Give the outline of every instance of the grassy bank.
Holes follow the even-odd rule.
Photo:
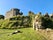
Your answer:
[[[35,31],[31,28],[24,28],[22,29],[17,29],[11,30],[13,29],[9,30],[11,29],[0,29],[0,40],[46,40],[46,38],[41,35],[36,32],[38,31]],[[22,33],[18,33],[13,35],[8,36],[9,34],[15,31],[15,30],[19,30],[23,32]]]

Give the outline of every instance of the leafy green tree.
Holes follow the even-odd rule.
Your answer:
[[[42,26],[44,26],[44,28],[53,28],[53,23],[51,19],[49,18],[47,18],[43,17],[42,20],[43,21]]]
[[[29,20],[29,25],[33,26],[32,25],[32,22],[34,18],[34,16],[35,14],[31,11],[28,12]]]
[[[49,17],[49,15],[46,11],[46,14],[43,16],[47,18]]]
[[[4,16],[2,15],[0,15],[0,19],[4,19]]]

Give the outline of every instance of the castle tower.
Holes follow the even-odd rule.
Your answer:
[[[21,15],[20,10],[16,8],[15,8],[11,9],[11,10],[6,12],[5,19],[8,19],[13,17],[14,16]]]

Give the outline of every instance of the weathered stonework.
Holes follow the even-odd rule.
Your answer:
[[[14,16],[20,15],[22,13],[19,12],[20,10],[16,8],[11,9],[10,11],[6,12],[5,19],[8,19]]]

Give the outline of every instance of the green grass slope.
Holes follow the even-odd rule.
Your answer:
[[[46,40],[46,38],[39,34],[39,35],[37,31],[33,30],[32,28],[22,28],[22,29],[14,29],[14,30],[13,29],[10,30],[10,29],[0,29],[0,40]],[[18,33],[13,35],[9,35],[10,33],[14,32],[15,30],[19,30],[22,31],[22,33]],[[8,35],[9,35],[9,36]]]

